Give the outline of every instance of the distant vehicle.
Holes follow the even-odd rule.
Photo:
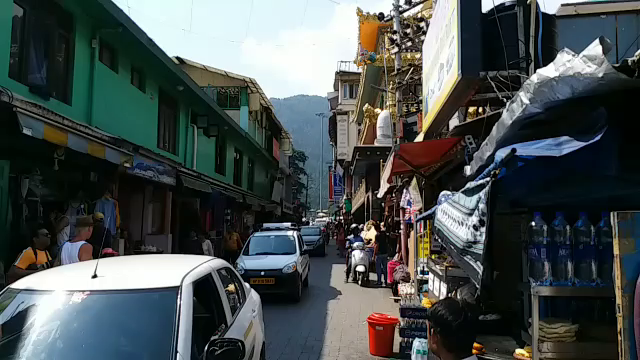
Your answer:
[[[3,358],[24,359],[206,359],[260,360],[266,357],[262,303],[260,297],[237,273],[227,262],[216,258],[194,255],[140,255],[100,259],[95,278],[96,260],[66,265],[35,273],[16,281],[0,293],[0,324],[2,331],[0,350]]]
[[[327,223],[331,220],[327,217],[321,217],[323,218],[318,218],[314,220],[313,225],[317,226],[321,226],[323,227],[327,225]]]
[[[322,256],[326,256],[326,248],[325,243],[324,233],[322,228],[318,226],[305,226],[300,228],[300,233],[302,236],[305,248],[311,254]]]
[[[283,223],[264,223],[261,228],[261,231],[272,230],[295,230],[299,229],[299,228],[298,224],[290,222],[287,222]]]
[[[250,237],[245,245],[241,254],[236,263],[236,268],[244,280],[260,293],[285,293],[290,295],[295,302],[300,301],[303,287],[308,287],[310,266],[309,256],[306,250],[300,232],[296,230],[268,230],[255,233]]]

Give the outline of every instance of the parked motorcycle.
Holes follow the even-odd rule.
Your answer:
[[[371,259],[369,254],[366,250],[366,245],[361,242],[357,242],[352,245],[351,259],[351,263],[353,274],[353,278],[359,285],[363,287],[367,286],[369,279],[369,267]]]

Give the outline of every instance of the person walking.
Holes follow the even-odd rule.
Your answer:
[[[60,251],[60,254],[57,261],[62,265],[65,265],[93,259],[93,246],[87,242],[91,237],[93,230],[93,220],[91,216],[83,216],[77,218],[76,223],[75,237],[71,240],[64,243]]]
[[[71,231],[71,226],[69,218],[66,214],[66,209],[62,203],[58,203],[50,214],[51,228],[53,231],[56,241],[51,245],[53,245],[51,250],[54,255],[58,255],[60,249],[64,243],[71,239],[74,235]]]
[[[435,303],[430,309],[427,316],[427,334],[429,351],[442,360],[477,360],[477,358],[473,353],[473,348],[476,337],[476,321],[470,309],[470,304],[463,300],[447,297]]]
[[[336,234],[336,242],[338,250],[338,256],[340,257],[344,257],[345,247],[346,243],[346,239],[345,230],[342,223],[338,222],[336,226],[337,227]]]
[[[243,244],[241,240],[240,236],[236,230],[232,229],[227,235],[224,243],[225,243],[224,247],[225,251],[225,260],[233,265],[239,256],[239,252],[242,250]]]
[[[387,275],[388,253],[389,246],[388,243],[388,238],[387,234],[385,230],[377,221],[374,225],[376,232],[374,251],[375,264],[376,268],[377,278],[377,285],[387,287]],[[384,285],[382,282],[382,277],[384,277]]]
[[[198,240],[200,241],[202,248],[204,256],[205,255],[213,257],[214,255],[214,250],[211,242],[207,237],[209,236],[202,233],[198,236]]]
[[[39,224],[33,228],[31,233],[30,246],[22,251],[7,274],[8,284],[36,272],[53,267],[53,261],[47,249],[51,242],[51,235],[43,224]]]

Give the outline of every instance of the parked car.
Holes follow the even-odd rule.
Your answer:
[[[282,230],[269,229],[255,233],[250,237],[245,245],[241,254],[236,263],[236,269],[250,286],[260,293],[285,293],[291,295],[294,301],[300,301],[303,287],[308,287],[309,279],[310,263],[308,253],[305,249],[302,237],[298,231],[286,229]]]
[[[195,255],[140,255],[106,258],[57,267],[32,274],[12,284],[0,293],[0,327],[2,334],[0,345],[0,358],[59,359],[220,359],[257,360],[266,358],[262,303],[258,294],[246,284],[228,263],[220,259]]]
[[[319,226],[305,226],[300,228],[300,233],[303,239],[305,249],[311,254],[315,255],[324,256],[326,255],[326,243],[325,238],[326,230],[324,230]]]

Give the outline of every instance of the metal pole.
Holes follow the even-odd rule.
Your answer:
[[[319,168],[320,174],[319,179],[320,185],[319,183],[320,188],[319,195],[319,210],[322,211],[322,189],[323,175],[322,177],[323,169],[323,124],[324,114],[320,114],[320,133],[321,149],[320,164]]]
[[[308,203],[308,199],[309,181],[309,176],[307,173],[306,178],[306,187],[305,204],[305,218],[307,218],[307,210],[309,206]]]
[[[399,72],[402,67],[402,51],[398,51],[395,56],[396,88],[396,126],[398,125],[399,119],[401,112],[401,92],[399,86],[398,87]],[[398,47],[401,43],[401,29],[400,4],[400,0],[394,0],[393,12],[393,25],[394,29],[397,33]],[[392,130],[391,136],[392,144],[394,144],[396,140]]]

